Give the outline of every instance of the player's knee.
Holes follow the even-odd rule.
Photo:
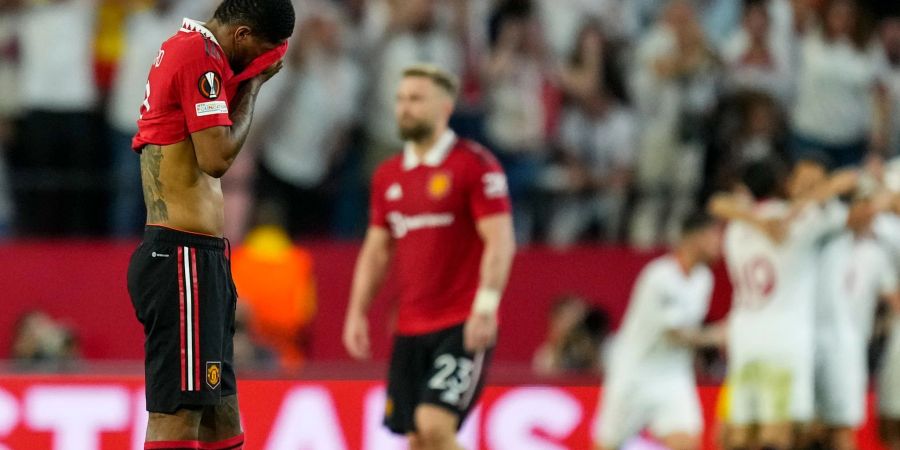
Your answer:
[[[444,424],[430,422],[418,426],[417,435],[421,450],[441,450],[447,448],[451,448],[455,440],[455,430],[448,427]]]
[[[147,442],[168,441],[194,441],[198,439],[199,430],[202,413],[200,410],[187,409],[181,409],[171,414],[155,413],[150,413],[148,422],[146,438]]]
[[[424,407],[419,409],[416,414],[416,436],[422,449],[429,450],[439,450],[447,448],[453,448],[456,437],[456,420],[452,415],[447,412],[428,407]]]
[[[663,437],[659,440],[669,449],[674,450],[697,450],[700,445],[700,441],[699,437],[693,435],[680,433]]]

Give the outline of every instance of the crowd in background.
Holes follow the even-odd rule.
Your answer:
[[[677,235],[677,224],[713,190],[728,185],[739,165],[773,155],[794,156],[810,150],[827,153],[839,165],[852,165],[874,156],[890,156],[900,151],[900,17],[890,2],[842,0],[298,0],[298,25],[283,72],[262,89],[253,136],[225,182],[229,235],[239,240],[258,221],[262,211],[273,211],[293,238],[357,238],[365,228],[368,178],[376,165],[401,147],[393,119],[394,90],[403,68],[415,62],[433,62],[459,75],[463,88],[452,124],[457,133],[483,142],[497,154],[509,177],[518,241],[566,246],[585,241],[626,241],[641,248],[658,245]],[[178,30],[182,16],[209,18],[217,0],[0,0],[0,235],[138,235],[144,220],[137,156],[129,149],[147,74],[161,42]]]

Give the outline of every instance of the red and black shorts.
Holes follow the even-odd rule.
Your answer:
[[[194,408],[219,404],[222,397],[236,395],[236,381],[232,363],[235,310],[237,297],[230,270],[230,263],[225,254],[225,239],[183,232],[156,226],[148,226],[141,244],[132,255],[128,271],[128,288],[137,317],[145,331],[145,366],[147,410],[151,412],[170,413],[183,408]]]
[[[438,406],[456,416],[460,427],[478,402],[484,387],[487,369],[492,358],[493,348],[477,353],[468,352],[464,346],[463,324],[428,334],[412,336],[395,336],[388,377],[387,400],[384,423],[393,433],[404,435],[416,431],[415,412],[420,405]]]

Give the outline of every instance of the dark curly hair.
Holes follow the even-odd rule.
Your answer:
[[[272,43],[278,43],[288,38],[293,34],[295,22],[295,12],[291,0],[224,0],[215,11],[214,18],[222,23],[245,25],[251,28],[253,33]]]

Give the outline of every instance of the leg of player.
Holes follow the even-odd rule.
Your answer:
[[[882,441],[888,450],[900,450],[900,421],[892,419],[881,418],[879,421],[879,433]]]
[[[183,448],[187,442],[195,443],[198,439],[198,431],[202,415],[201,410],[181,409],[171,414],[150,413],[147,428],[146,443],[154,443],[154,448],[174,449]]]
[[[759,440],[761,445],[761,449],[766,450],[789,450],[793,444],[794,428],[793,423],[764,424],[759,427]]]
[[[458,444],[456,440],[456,434],[459,419],[456,415],[440,407],[426,404],[418,406],[415,411],[416,437],[418,448],[425,450],[464,450]]]
[[[728,424],[727,427],[728,432],[725,436],[726,439],[724,448],[731,450],[747,450],[754,448],[753,435],[753,427],[750,425],[742,425]]]
[[[667,448],[671,450],[696,450],[700,448],[700,437],[689,433],[673,433],[673,434],[658,437],[658,440]]]
[[[199,439],[201,443],[211,444],[214,449],[240,450],[243,446],[243,432],[241,426],[238,399],[236,395],[223,397],[220,405],[208,406],[204,408],[199,427]]]
[[[855,431],[852,427],[836,427],[831,429],[829,434],[830,448],[837,450],[857,450]]]

